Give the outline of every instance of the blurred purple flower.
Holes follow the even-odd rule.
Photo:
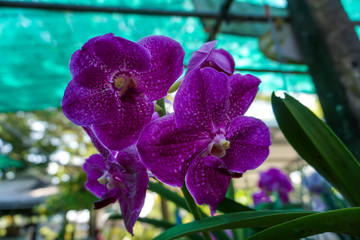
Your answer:
[[[62,108],[65,115],[74,123],[81,126],[87,126],[91,125],[98,138],[110,149],[121,150],[135,143],[143,126],[149,122],[154,111],[154,105],[152,101],[164,97],[170,87],[183,71],[183,65],[184,51],[179,43],[167,37],[161,36],[151,36],[143,38],[135,43],[110,33],[105,35],[92,38],[79,50],[74,53],[70,61],[70,71],[73,78],[66,88],[62,102]]]
[[[192,70],[198,67],[201,68],[207,67],[211,67],[215,69],[220,72],[230,75],[234,73],[235,67],[235,63],[233,58],[228,52],[223,49],[214,49],[217,43],[216,39],[215,41],[208,42],[201,46],[198,50],[193,52],[190,59],[189,58],[188,66],[186,74],[187,74]]]
[[[140,160],[135,146],[129,147],[119,152],[112,152],[105,147],[96,137],[92,130],[88,127],[85,127],[95,146],[101,154],[95,154],[86,160],[83,167],[87,175],[87,181],[85,185],[88,190],[101,199],[94,203],[95,209],[99,209],[117,201],[119,202],[126,228],[132,235],[133,233],[132,228],[138,218],[144,203],[149,180],[146,168],[143,165]]]
[[[303,182],[310,192],[316,194],[326,193],[330,192],[331,186],[318,172],[313,172],[313,173],[305,177]]]
[[[262,190],[258,191],[260,192],[254,192],[252,196],[253,197],[254,205],[255,206],[259,205],[261,203],[270,203],[272,202],[270,198],[270,196],[268,196],[266,191]]]
[[[186,75],[175,97],[174,104],[175,113],[156,120],[147,125],[141,133],[137,146],[141,159],[146,167],[161,181],[173,186],[182,187],[185,180],[190,193],[198,204],[209,204],[213,214],[217,204],[223,200],[229,185],[231,177],[238,177],[248,170],[256,168],[265,160],[269,153],[270,135],[268,127],[260,120],[250,117],[243,116],[256,95],[260,80],[254,76],[237,74],[228,76],[211,68],[194,69]]]
[[[328,206],[326,206],[326,205],[320,197],[315,195],[316,196],[312,196],[310,204],[312,210],[315,211],[324,211],[328,210]]]
[[[284,204],[289,202],[288,193],[292,191],[293,187],[290,180],[285,173],[284,173],[279,169],[275,168],[271,168],[264,172],[260,172],[260,174],[259,187],[264,190],[270,192],[276,192],[278,193],[281,200]]]

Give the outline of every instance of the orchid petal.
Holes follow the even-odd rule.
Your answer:
[[[98,183],[97,184],[102,186],[104,191],[100,193],[97,191],[97,196],[102,198],[100,200],[94,203],[96,209],[104,207],[118,200],[120,205],[126,228],[133,235],[132,229],[135,223],[138,218],[144,203],[149,180],[147,170],[141,162],[136,149],[134,145],[117,153],[115,158],[112,154],[112,159],[107,159],[106,165],[100,154],[93,155],[97,157],[94,161],[93,157],[90,159],[91,163],[95,161],[96,165],[91,165],[87,164],[85,169],[90,172],[89,176],[93,182],[93,178],[102,175],[97,172],[101,170],[102,174],[106,171],[105,179],[107,187]],[[100,157],[102,160],[96,159]]]
[[[143,90],[151,102],[166,96],[168,91],[171,86],[181,75],[183,71],[183,61],[185,53],[180,44],[171,38],[163,36],[150,36],[140,39],[137,43],[145,48],[150,52],[152,65],[150,70],[146,72],[135,74],[134,77],[139,85],[139,89]]]
[[[220,159],[212,155],[210,156],[212,157],[205,157],[203,160],[205,165],[213,169],[218,169],[216,170],[225,169],[226,167],[226,166],[224,162]]]
[[[84,162],[83,168],[87,175],[87,182],[85,183],[85,187],[92,193],[96,196],[100,198],[102,196],[108,191],[106,187],[98,182],[98,179],[103,176],[103,175],[105,171],[105,165],[104,158],[99,154],[95,154],[91,156]]]
[[[208,129],[209,131],[213,131],[223,126],[226,118],[226,113],[229,107],[228,95],[229,93],[228,82],[228,78],[224,73],[220,73],[212,68],[206,68],[202,69],[196,68],[187,75],[185,77],[175,97],[174,105],[177,127],[190,127],[196,129]]]
[[[95,202],[94,203],[94,209],[100,209],[105,207],[109,205],[110,204],[115,203],[117,199],[118,189],[114,188],[115,189],[109,190],[101,197],[101,199]]]
[[[225,197],[228,188],[230,184],[231,177],[225,175],[221,173],[215,169],[205,164],[205,162],[215,162],[217,161],[214,156],[206,156],[204,157],[198,156],[193,162],[189,168],[186,177],[186,184],[189,191],[194,198],[197,204],[201,205],[204,204],[208,204],[210,207],[212,216],[215,212],[217,204],[221,202]]]
[[[106,75],[98,68],[90,67],[85,70],[79,75],[72,79],[65,90],[64,97],[62,101],[62,109],[66,117],[76,124],[82,126],[93,124],[101,124],[107,121],[116,110],[117,101],[110,82],[108,80]]]
[[[83,58],[84,56],[84,51],[80,50],[76,50],[71,57],[69,65],[70,72],[72,76],[73,77],[74,77],[81,73],[84,69],[88,67],[86,64],[84,64],[80,58]],[[97,41],[103,39],[103,38],[107,38],[111,35],[113,35],[110,33],[105,35],[99,36],[95,36],[97,37],[92,38],[85,43],[82,48],[84,49],[87,48]]]
[[[197,51],[193,52],[189,60],[188,67],[186,74],[187,74],[194,69],[198,67],[201,68],[210,67],[215,69],[220,72],[230,75],[234,72],[235,68],[235,64],[234,60],[230,54],[226,51],[222,49],[214,49],[216,45],[217,41],[212,41],[206,43],[200,47]]]
[[[160,118],[159,113],[158,112],[154,112],[152,116],[151,121],[153,121]]]
[[[229,98],[230,102],[230,106],[228,114],[231,120],[238,116],[242,115],[246,112],[253,101],[258,91],[258,87],[261,81],[256,77],[249,74],[245,75],[236,74],[229,76],[230,95]]]
[[[226,51],[222,49],[214,49],[206,60],[206,64],[205,62],[201,67],[211,67],[216,69],[217,71],[227,73],[225,74],[230,75],[234,73],[235,69],[235,64],[234,60],[230,54]]]
[[[271,144],[269,128],[261,120],[251,117],[241,116],[236,118],[231,122],[226,138],[230,143],[230,148],[226,151],[226,155],[221,158],[227,167],[228,171],[230,172],[242,173],[248,170],[255,169],[264,162],[269,153],[269,147]]]
[[[111,159],[112,162],[113,156],[113,155],[111,151],[98,139],[93,130],[90,126],[85,126],[83,128],[89,136],[94,146],[103,157],[105,159]]]
[[[140,95],[134,94],[130,94],[122,97],[121,99],[121,103],[116,114],[114,114],[113,119],[102,125],[93,125],[92,127],[95,133],[101,142],[107,147],[112,150],[121,150],[134,144],[137,140],[143,127],[151,121],[152,114],[154,113],[154,104],[148,101]]]
[[[191,54],[191,58],[189,60],[186,74],[187,74],[192,70],[196,68],[201,66],[204,63],[215,47],[217,43],[216,39],[215,41],[211,41],[204,44],[196,51],[195,51]]]
[[[116,158],[119,163],[126,169],[126,172],[121,176],[125,185],[125,189],[119,194],[118,199],[125,224],[128,231],[133,235],[132,229],[139,216],[145,200],[149,179],[148,175],[147,170],[140,160],[136,148],[132,146],[118,153]]]
[[[123,38],[114,36],[111,32],[108,34],[91,39],[88,42],[84,44],[80,51],[75,52],[70,62],[70,70],[73,76],[76,76],[89,66],[93,66],[101,68],[105,73],[114,74],[118,73],[128,75],[131,71],[142,72],[147,71],[151,68],[150,59],[150,55],[148,50],[138,44]]]
[[[140,136],[137,146],[141,159],[145,166],[151,171],[153,175],[161,181],[167,184],[178,187],[182,187],[187,169],[193,160],[201,151],[205,149],[210,142],[209,136],[201,132],[192,132],[185,129],[176,129],[175,118],[174,114],[170,114],[156,120],[148,124],[143,130]]]

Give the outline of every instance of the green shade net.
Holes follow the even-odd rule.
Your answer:
[[[135,41],[145,36],[156,34],[166,35],[179,41],[185,49],[186,54],[185,63],[189,60],[191,52],[199,48],[206,40],[208,35],[199,19],[192,17],[162,16],[150,16],[130,14],[52,11],[2,7],[0,13],[0,112],[41,110],[50,107],[60,107],[64,89],[71,78],[68,68],[69,59],[74,51],[80,48],[90,38],[112,32],[116,35]],[[216,36],[219,42],[217,47],[226,49],[234,56],[237,68],[281,70],[292,71],[307,71],[307,67],[303,65],[281,64],[266,58],[259,50],[257,38],[220,33]],[[117,0],[103,1],[99,0],[95,1],[85,0],[80,1],[62,0],[42,0],[41,3],[75,4],[95,6],[108,6],[138,9],[156,9],[176,11],[194,11],[195,9],[192,1],[166,0],[147,0],[121,1]],[[243,71],[240,73],[250,73],[262,79],[260,92],[269,92],[275,90],[286,90],[300,92],[314,93],[314,87],[309,76],[305,74],[285,74],[250,72]],[[276,7],[285,7],[284,1],[253,1],[246,2],[261,4],[269,4]],[[348,0],[344,3],[349,11],[356,11],[352,7],[355,3]]]

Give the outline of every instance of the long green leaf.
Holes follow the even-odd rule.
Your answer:
[[[356,236],[360,236],[360,208],[358,207],[356,208],[351,208],[331,211],[322,213],[318,213],[306,216],[289,221],[272,227],[262,231],[249,238],[249,240],[264,240],[262,239],[271,240],[285,239],[289,240],[293,239],[297,239],[322,233],[326,232],[330,232],[347,234]]]
[[[180,196],[176,193],[166,188],[161,184],[159,183],[149,182],[149,190],[150,190],[157,193],[168,200],[173,202],[178,206],[190,212],[190,211],[186,203],[185,199]],[[227,235],[223,232],[218,231],[214,231],[213,234],[219,239],[223,239],[225,240],[229,239]],[[242,207],[237,206],[235,202],[231,202],[232,209],[236,210],[237,209],[241,208]],[[205,213],[200,210],[201,215],[207,217]]]
[[[150,181],[149,184],[148,190],[149,188],[149,190],[157,193],[168,200],[173,202],[178,206],[184,209],[189,211],[189,209],[184,198],[183,198],[176,193],[164,187],[163,185],[159,183],[155,183]]]
[[[158,227],[168,229],[177,225],[170,223],[166,221],[154,219],[147,218],[143,218],[139,217],[137,221],[144,223],[150,224],[156,227]],[[114,214],[109,217],[109,219],[114,219],[112,220],[119,219],[123,219],[122,215],[120,214]],[[202,240],[203,238],[199,235],[190,235],[189,238],[195,240]]]
[[[139,217],[137,221],[150,224],[154,226],[163,228],[167,229],[176,226],[175,224],[170,223],[166,221],[154,219],[146,218]],[[113,220],[116,219],[123,219],[123,218],[121,214],[116,214],[112,215],[108,218]]]
[[[359,189],[360,179],[360,164],[336,135],[323,121],[318,118],[308,109],[292,97],[286,94],[284,99],[277,97],[273,92],[272,99],[272,104],[274,113],[280,128],[289,142],[303,159],[304,159],[311,165],[335,187],[339,190],[351,206],[360,206],[360,193]]]
[[[159,183],[155,183],[150,181],[149,184],[149,190],[157,193],[168,200],[173,202],[178,206],[188,211],[189,211],[188,207],[184,198],[183,198],[176,193],[166,188],[161,184]],[[244,205],[238,203],[230,199],[226,198],[222,201],[222,202],[218,204],[217,209],[222,212],[227,213],[233,212],[248,211],[252,211],[253,209]]]
[[[155,239],[160,240],[166,240],[188,235],[193,234],[198,232],[219,230],[239,228],[265,228],[269,227],[291,220],[311,214],[314,214],[314,212],[304,211],[280,211],[250,211],[244,212],[232,213],[205,218],[187,224],[179,225],[175,227],[171,228],[164,232]]]
[[[224,200],[217,205],[217,210],[218,210],[224,213],[240,212],[245,211],[253,211],[255,210],[249,207],[236,202],[228,198],[225,198]]]

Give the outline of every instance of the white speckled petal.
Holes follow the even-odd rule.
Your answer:
[[[189,191],[194,198],[197,204],[201,205],[204,204],[209,204],[212,214],[214,214],[216,209],[217,204],[221,202],[225,197],[228,188],[230,183],[231,177],[223,174],[211,167],[203,162],[215,162],[217,161],[216,157],[212,156],[207,156],[203,157],[199,156],[193,162],[189,168],[186,177],[186,184]]]
[[[92,38],[82,46],[81,50],[76,51],[73,55],[70,61],[70,71],[73,77],[79,74],[88,67],[93,66],[100,68],[106,73],[111,74],[119,72],[126,74],[132,71],[143,72],[149,70],[151,66],[150,61],[150,55],[147,49],[136,43],[123,38],[115,36],[111,33],[105,35]]]
[[[261,82],[258,78],[249,74],[243,75],[235,74],[230,76],[229,77],[230,94],[229,98],[230,102],[230,106],[228,114],[229,118],[232,119],[244,114],[247,110],[253,101],[258,91],[258,87]]]
[[[168,37],[162,36],[150,36],[140,39],[137,43],[149,51],[151,56],[151,66],[150,70],[145,72],[134,75],[139,85],[138,88],[145,92],[146,96],[152,101],[159,99],[167,95],[167,93],[172,84],[180,77],[183,71],[183,61],[185,53],[180,44],[176,41]]]
[[[129,95],[122,96],[116,113],[112,117],[112,119],[105,123],[101,125],[93,125],[92,127],[95,133],[101,142],[108,148],[112,150],[121,150],[134,144],[135,144],[139,137],[140,133],[145,125],[151,121],[152,115],[154,112],[154,104],[146,99],[140,95],[136,94],[127,94]]]
[[[109,120],[116,111],[117,107],[117,101],[115,97],[114,91],[105,73],[101,69],[93,67],[89,67],[70,81],[65,91],[62,103],[62,108],[63,112],[68,119],[77,125],[84,126],[94,124],[101,124]]]
[[[133,233],[132,228],[137,220],[141,211],[143,207],[146,195],[146,191],[148,187],[149,178],[147,171],[145,167],[141,162],[139,158],[138,153],[134,145],[118,153],[115,160],[125,168],[125,172],[119,174],[125,186],[125,189],[120,189],[119,193],[117,197],[120,204],[121,210],[126,228],[132,235]]]
[[[220,73],[214,69],[210,68],[205,68],[201,69],[197,68],[190,72],[184,79],[175,97],[174,106],[176,121],[178,127],[190,127],[198,129],[206,129],[209,131],[222,127],[225,122],[227,113],[229,106],[229,101],[228,97],[229,95],[228,78],[226,74]]]
[[[186,171],[193,160],[201,151],[205,149],[210,142],[210,140],[208,136],[202,132],[197,131],[193,132],[185,129],[181,129],[176,128],[174,114],[170,114],[156,120],[147,125],[141,133],[137,146],[141,159],[145,166],[151,171],[153,175],[161,181],[167,184],[178,187],[182,187],[184,182]]]
[[[229,172],[242,173],[248,170],[255,169],[263,163],[269,154],[269,146],[271,145],[270,132],[267,126],[261,120],[251,117],[242,116],[235,118],[231,123],[226,138],[230,143],[230,148],[226,151],[226,155],[221,158]]]

